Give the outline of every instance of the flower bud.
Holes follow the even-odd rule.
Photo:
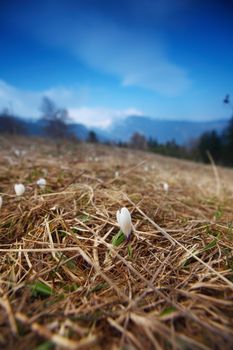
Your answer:
[[[20,196],[24,194],[25,190],[25,186],[22,184],[15,184],[14,187],[15,192],[17,196]]]
[[[164,182],[163,184],[163,188],[165,192],[168,192],[169,188],[169,186],[167,182]]]
[[[120,210],[118,210],[116,215],[117,217],[117,221],[119,225],[121,230],[127,238],[128,238],[132,230],[131,214],[130,213],[126,207],[124,207]]]
[[[44,178],[40,178],[37,182],[37,184],[40,188],[44,189],[46,185],[47,182],[46,181]]]

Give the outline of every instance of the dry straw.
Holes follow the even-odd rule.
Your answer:
[[[12,143],[2,138],[0,153],[0,195],[4,195],[4,203],[0,212],[0,330],[0,347],[7,349],[17,348],[36,349],[46,349],[231,349],[233,344],[233,255],[232,170],[201,165],[143,153],[99,146],[65,144],[58,155],[56,145],[37,140],[14,140],[16,149],[26,149],[24,157],[11,156]],[[115,213],[122,207],[127,207],[131,213],[134,230],[129,240],[123,240],[118,246],[111,243],[120,230]],[[18,199],[12,193],[12,188],[19,178],[28,189],[22,198]],[[36,184],[37,180],[49,173],[49,184],[41,191]],[[169,191],[165,192],[161,184],[166,179],[169,184]]]

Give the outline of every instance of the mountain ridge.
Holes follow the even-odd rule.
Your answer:
[[[86,140],[89,131],[93,130],[100,141],[128,142],[133,134],[136,132],[143,134],[147,139],[151,138],[156,140],[161,143],[165,143],[168,141],[175,140],[177,144],[184,145],[193,140],[197,139],[206,131],[216,130],[220,134],[227,125],[228,121],[227,119],[222,119],[210,121],[196,121],[174,120],[155,119],[147,116],[132,116],[113,122],[109,127],[105,129],[93,127],[89,127],[84,124],[73,122],[69,124],[69,130],[81,140]],[[44,121],[40,119],[36,120],[30,120],[23,118],[18,118],[22,123],[27,133],[33,136],[42,136],[44,133]]]
[[[211,121],[195,121],[175,120],[171,120],[155,119],[150,117],[142,116],[130,116],[125,119],[118,121],[112,124],[106,132],[109,138],[114,139],[118,141],[128,141],[134,132],[138,132],[142,134],[147,138],[152,138],[162,143],[172,140],[174,140],[179,144],[184,144],[188,142],[192,139],[200,138],[201,134],[207,131],[216,130],[219,134],[227,126],[228,120],[223,119]]]

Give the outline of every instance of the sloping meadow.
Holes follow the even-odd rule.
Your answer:
[[[41,349],[228,349],[233,347],[233,218],[233,195],[232,170],[191,163],[141,152],[98,145],[72,144],[55,144],[42,140],[17,139],[13,140],[2,139],[0,153],[0,194],[3,200],[0,215],[0,345],[2,349]],[[116,218],[116,211],[126,206],[131,214],[133,227],[129,239],[122,237]],[[26,189],[22,196],[15,196],[14,187],[15,183],[23,183]],[[41,177],[46,179],[46,186],[40,189],[35,182]]]

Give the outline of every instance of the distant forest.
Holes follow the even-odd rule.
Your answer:
[[[201,161],[205,163],[213,162],[220,165],[229,166],[233,166],[233,107],[230,100],[230,96],[226,95],[223,102],[230,107],[232,116],[227,126],[220,135],[215,129],[204,133],[196,140],[192,140],[188,145],[183,146],[179,145],[173,140],[163,143],[159,143],[156,139],[156,134],[154,138],[146,139],[145,136],[137,132],[133,134],[128,142],[120,142],[116,143],[111,141],[102,142],[108,145],[114,145],[120,147],[126,147],[136,149],[145,150],[172,157],[188,159],[196,161]],[[44,97],[40,106],[42,131],[39,136],[48,137],[57,141],[58,148],[60,148],[64,140],[72,142],[81,142],[70,126],[70,120],[68,112],[66,108],[58,108],[54,102],[49,97]],[[17,117],[7,109],[0,111],[0,134],[11,135],[18,135],[31,136],[27,129],[23,120]],[[96,133],[91,130],[81,139],[87,142],[96,143],[100,142]]]

